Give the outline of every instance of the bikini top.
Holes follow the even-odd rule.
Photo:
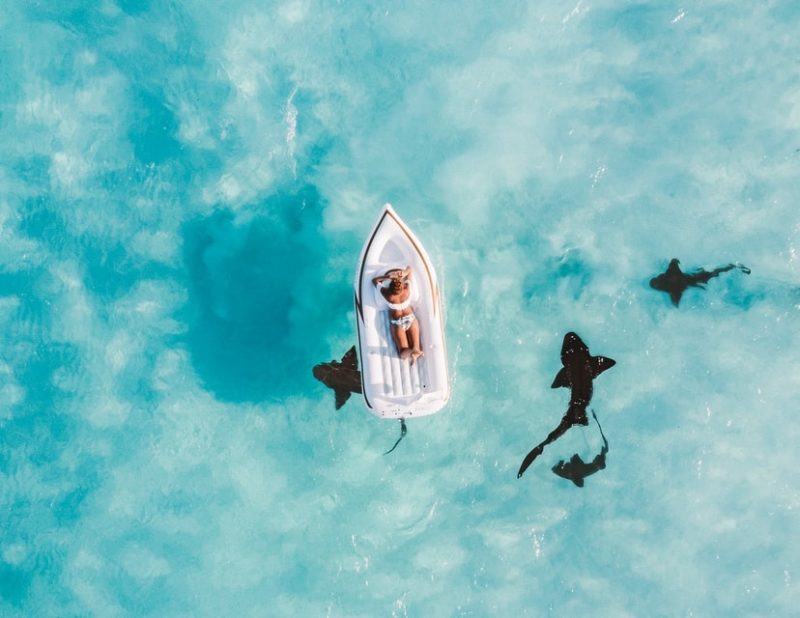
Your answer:
[[[383,288],[388,287],[388,282],[384,282],[377,285],[378,291],[386,306],[390,309],[397,311],[401,311],[407,309],[411,304],[410,283],[409,286],[409,298],[404,301],[400,303],[393,303],[387,300],[386,298],[380,290]]]

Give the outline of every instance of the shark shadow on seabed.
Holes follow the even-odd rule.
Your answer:
[[[665,272],[654,277],[650,281],[650,288],[668,293],[674,306],[678,307],[683,294],[688,288],[693,287],[704,289],[709,280],[723,273],[737,268],[745,274],[751,274],[750,269],[740,264],[731,264],[708,271],[700,269],[687,274],[680,269],[680,261],[674,257],[670,262]]]
[[[609,450],[608,443],[598,419],[593,409],[592,415],[597,423],[603,442],[603,446],[599,454],[590,462],[584,462],[578,454],[574,454],[569,461],[560,460],[557,464],[552,467],[552,471],[557,475],[563,478],[571,481],[578,487],[583,487],[585,478],[605,468],[606,466],[606,456]]]

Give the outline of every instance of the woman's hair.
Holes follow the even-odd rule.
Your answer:
[[[398,294],[402,292],[404,288],[404,282],[399,279],[391,279],[389,286],[389,292],[392,294]]]

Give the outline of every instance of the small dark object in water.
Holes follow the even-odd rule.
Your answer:
[[[525,471],[542,452],[545,446],[560,437],[573,425],[588,425],[588,418],[586,414],[586,408],[591,400],[593,389],[593,379],[616,364],[614,360],[601,356],[591,356],[588,348],[578,335],[569,331],[564,338],[561,351],[562,368],[556,376],[551,388],[570,387],[571,393],[569,407],[558,426],[548,435],[546,439],[529,452],[521,464],[517,475],[520,479]]]
[[[395,448],[399,445],[400,441],[404,438],[407,432],[407,428],[405,422],[403,418],[401,418],[401,435],[395,443],[392,448],[385,452],[384,455],[388,455],[390,453],[395,450]]]
[[[731,264],[708,271],[700,269],[691,273],[684,273],[680,268],[678,258],[672,258],[666,271],[650,280],[650,287],[654,289],[668,293],[674,306],[678,306],[683,293],[690,287],[698,287],[702,289],[709,280],[724,272],[737,268],[746,274],[750,274],[750,269],[742,265],[736,264]]]
[[[584,487],[584,478],[606,467],[605,459],[608,452],[608,442],[593,409],[592,414],[599,427],[604,444],[599,454],[589,463],[584,462],[578,454],[574,454],[567,463],[563,459],[551,468],[556,475],[571,481],[578,487]]]
[[[358,367],[356,352],[354,345],[345,354],[340,361],[332,361],[315,365],[312,370],[314,377],[335,391],[335,406],[337,410],[343,406],[349,398],[351,393],[362,393],[361,377]]]

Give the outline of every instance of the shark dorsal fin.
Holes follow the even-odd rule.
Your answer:
[[[592,367],[593,378],[597,376],[604,371],[614,366],[617,362],[612,359],[607,357],[601,356],[596,356],[591,358],[591,369]]]
[[[352,346],[345,354],[342,358],[341,362],[343,366],[352,369],[356,370],[358,368],[358,364],[355,346]]]

